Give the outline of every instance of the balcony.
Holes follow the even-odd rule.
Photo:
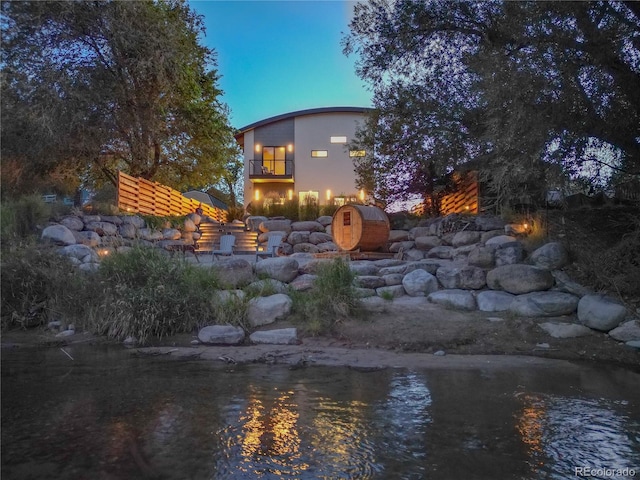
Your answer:
[[[254,183],[270,183],[274,182],[287,183],[294,183],[294,162],[290,160],[249,160],[249,179]]]

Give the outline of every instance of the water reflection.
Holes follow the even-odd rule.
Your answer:
[[[539,478],[563,479],[573,474],[576,467],[620,469],[629,468],[638,470],[640,463],[640,419],[631,418],[623,412],[628,405],[628,401],[614,401],[603,399],[568,398],[554,395],[532,394],[521,394],[522,409],[517,421],[517,427],[531,460],[532,471]],[[613,475],[606,478],[624,478]]]
[[[640,466],[640,376],[623,370],[573,369],[469,370],[388,370],[365,373],[342,368],[315,368],[292,370],[276,366],[238,366],[230,368],[203,362],[181,362],[130,358],[124,351],[104,351],[94,349],[72,351],[74,362],[56,351],[2,352],[2,479],[56,480],[153,478],[170,479],[457,479],[573,479],[573,466],[615,467]]]

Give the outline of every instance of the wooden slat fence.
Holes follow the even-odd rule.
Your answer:
[[[200,204],[204,214],[223,223],[226,219],[226,212],[219,208],[203,204],[196,200],[184,197],[181,193],[167,186],[140,178],[136,178],[119,171],[118,178],[118,208],[122,211],[158,216],[180,216],[195,212],[196,209]]]
[[[468,172],[457,182],[457,191],[444,197],[441,203],[441,215],[447,215],[453,213],[468,213],[477,214],[479,210],[479,189],[476,172]]]

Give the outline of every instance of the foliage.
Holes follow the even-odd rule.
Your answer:
[[[334,204],[329,204],[331,205],[324,205],[320,207],[320,215],[323,216],[333,216],[335,213],[339,208],[339,206]]]
[[[90,327],[97,332],[120,340],[133,335],[139,342],[144,343],[151,337],[159,338],[181,332],[190,332],[213,314],[214,306],[211,301],[211,293],[219,286],[214,273],[208,269],[203,269],[183,261],[177,261],[167,256],[161,250],[152,248],[136,248],[126,253],[112,255],[104,259],[100,267],[99,275],[103,289],[99,302],[95,303],[95,313]]]
[[[150,229],[155,230],[161,230],[165,228],[174,228],[179,229],[183,228],[185,220],[187,219],[187,215],[179,216],[166,216],[144,215],[140,215],[145,222],[145,226]]]
[[[463,165],[486,172],[494,204],[501,205],[524,193],[536,198],[542,186],[562,184],[568,178],[583,175],[597,188],[597,177],[606,178],[614,169],[640,175],[640,8],[632,2],[451,2],[443,0],[397,1],[375,0],[357,5],[344,44],[345,53],[358,54],[357,74],[374,87],[374,111],[350,148],[367,150],[368,156],[355,160],[359,186],[386,200],[406,199],[411,193],[430,198],[440,192],[447,173]]]
[[[11,179],[17,188],[28,188],[29,180],[45,178],[55,171],[81,182],[115,182],[117,169],[180,189],[187,187],[202,187],[215,183],[221,176],[233,139],[226,106],[220,100],[214,52],[198,43],[203,28],[202,19],[182,0],[125,2],[3,2],[2,126],[3,178],[8,164],[15,165]]]
[[[303,323],[307,331],[312,334],[320,334],[332,330],[339,321],[359,314],[359,301],[356,295],[353,283],[355,275],[344,260],[339,258],[321,267],[315,280],[313,289],[307,292],[291,292],[293,303],[292,311],[294,320]]]
[[[290,200],[286,199],[280,204],[280,198],[276,193],[274,198],[269,194],[261,201],[253,201],[248,209],[253,216],[264,216],[269,217],[282,216],[293,221],[298,221],[300,218],[300,206],[297,196],[295,196]]]
[[[245,212],[243,207],[241,205],[237,206],[230,206],[227,211],[226,214],[226,222],[230,223],[234,220],[243,220]]]
[[[3,246],[18,241],[26,239],[27,237],[35,234],[37,230],[37,226],[42,225],[49,217],[51,213],[50,207],[44,203],[41,197],[36,195],[17,198],[16,200],[9,200],[3,201],[0,207],[1,239]]]
[[[16,249],[10,254],[2,254],[2,274],[0,278],[2,302],[2,327],[13,326],[31,327],[45,324],[51,320],[59,320],[63,318],[72,320],[82,318],[90,290],[86,285],[82,274],[67,260],[52,250],[32,246]]]

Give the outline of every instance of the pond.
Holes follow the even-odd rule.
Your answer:
[[[371,371],[319,366],[297,369],[276,365],[233,365],[191,360],[172,360],[161,357],[136,358],[120,347],[78,346],[64,348],[73,360],[60,349],[11,349],[2,351],[2,479],[352,479],[545,479],[588,478],[629,478],[632,473],[640,477],[640,375],[625,369],[593,367],[551,368],[386,369]]]

